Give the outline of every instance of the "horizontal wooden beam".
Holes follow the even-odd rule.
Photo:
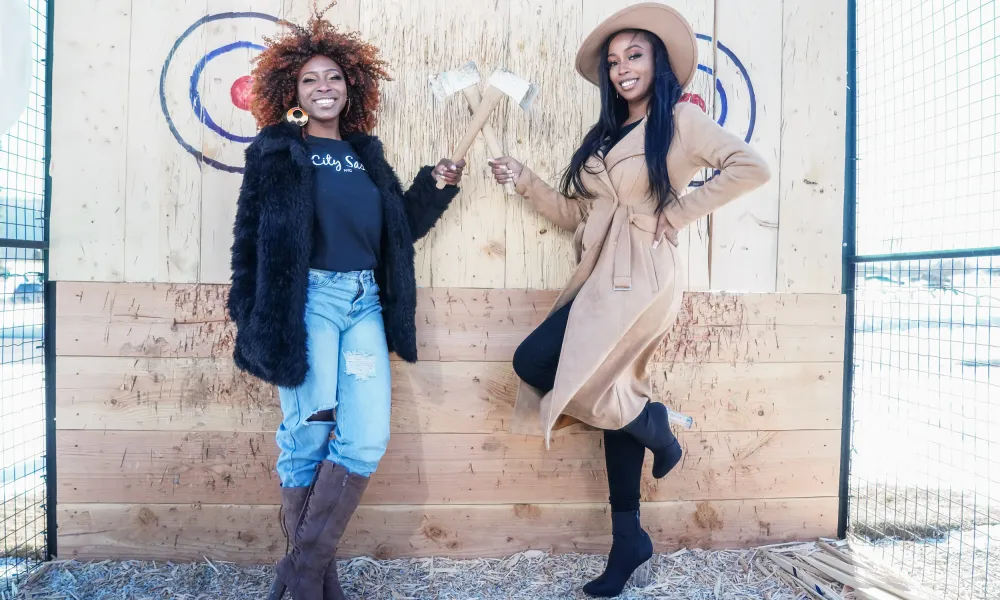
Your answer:
[[[274,431],[282,418],[275,389],[236,369],[230,359],[192,358],[61,357],[57,362],[57,398],[60,429],[211,431]],[[650,370],[655,398],[694,418],[696,431],[834,429],[840,425],[843,365],[836,363],[655,363]],[[393,433],[496,433],[508,430],[518,381],[509,363],[483,362],[421,362],[414,364],[393,362]]]
[[[244,432],[62,431],[57,433],[59,499],[64,503],[121,502],[240,504],[278,503],[278,479],[274,469],[277,452],[273,434]],[[398,434],[394,436],[363,501],[367,504],[460,504],[602,502],[608,497],[601,432],[580,432],[557,435],[546,452],[540,438],[507,434]],[[647,471],[643,485],[643,498],[653,501],[835,496],[840,463],[840,430],[713,433],[683,432],[679,438],[686,454],[680,465],[665,479],[653,480]]]
[[[354,516],[338,552],[338,557],[371,556],[382,559],[428,556],[457,558],[500,557],[531,549],[557,552],[606,553],[610,545],[610,518],[606,504],[548,504],[422,506],[362,506]],[[255,564],[274,561],[282,556],[286,547],[275,506],[162,504],[61,504],[58,513],[60,558],[82,560],[108,559],[193,561],[210,560]],[[726,548],[811,539],[835,534],[837,502],[836,497],[692,502],[659,502],[642,504],[642,521],[659,551],[668,552],[680,548]]]
[[[226,316],[225,303],[228,286],[91,283],[60,282],[58,288],[57,354],[65,356],[231,357],[236,329]],[[842,357],[844,303],[841,295],[711,294],[689,294],[675,328],[658,353],[659,359],[674,362],[828,362]],[[555,298],[555,292],[464,289],[420,289],[416,319],[420,358],[439,361],[510,361],[518,344],[542,321]]]

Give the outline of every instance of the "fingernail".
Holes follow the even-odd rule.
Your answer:
[[[657,239],[652,243],[652,248],[657,248],[661,240]]]

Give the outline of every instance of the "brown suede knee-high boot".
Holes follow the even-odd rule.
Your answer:
[[[269,600],[280,600],[286,590],[291,591],[294,600],[316,600],[324,597],[324,585],[330,565],[336,571],[336,563],[331,564],[338,544],[368,484],[369,478],[351,474],[341,466],[329,461],[323,461],[319,467],[292,535],[292,550],[279,562],[275,579],[270,591]]]
[[[294,532],[296,527],[308,494],[310,487],[306,486],[305,487],[281,488],[281,520],[282,528],[287,540],[286,553],[290,550]]]
[[[297,524],[307,497],[310,486],[290,488],[281,488],[282,494],[282,526],[287,542],[286,553],[290,549]],[[324,583],[323,600],[342,600],[346,599],[340,584],[335,555],[332,556],[324,576]]]

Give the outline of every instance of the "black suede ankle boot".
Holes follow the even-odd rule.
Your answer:
[[[623,429],[653,453],[654,459],[652,473],[655,478],[659,479],[665,476],[677,465],[681,458],[682,452],[680,445],[670,428],[667,409],[663,404],[649,402],[644,408],[641,414]]]
[[[583,587],[583,591],[590,596],[603,597],[614,597],[620,594],[634,572],[650,560],[654,551],[651,540],[640,524],[639,511],[612,512],[613,541],[604,573]]]

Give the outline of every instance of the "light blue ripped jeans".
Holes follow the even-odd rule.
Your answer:
[[[317,464],[326,458],[355,474],[370,477],[386,450],[390,432],[391,381],[389,358],[377,285],[372,271],[341,273],[310,270],[305,320],[308,339],[309,370],[303,384],[293,389],[278,387],[283,419],[276,436],[280,453],[276,466],[283,488],[311,486]]]

